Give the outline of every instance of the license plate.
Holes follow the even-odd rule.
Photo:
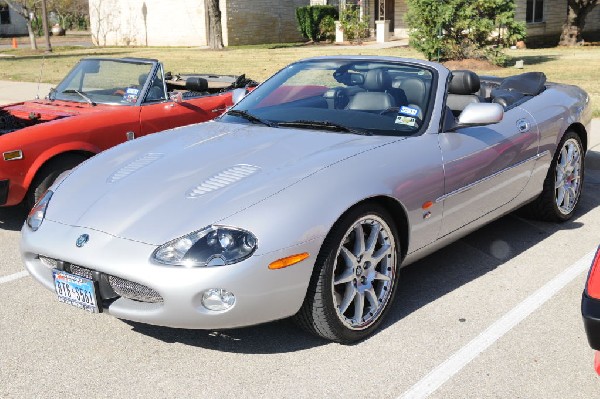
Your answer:
[[[54,269],[53,272],[53,276],[55,287],[59,302],[62,302],[76,307],[92,313],[99,313],[94,283],[92,280],[88,279],[62,271]]]

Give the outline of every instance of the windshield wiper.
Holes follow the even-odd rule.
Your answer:
[[[93,101],[83,92],[73,89],[67,89],[65,90],[64,90],[60,93],[70,94],[75,93],[82,97],[83,99],[91,105],[94,106],[98,105]]]
[[[227,115],[239,116],[253,123],[258,123],[271,127],[277,127],[277,125],[276,124],[266,120],[264,120],[253,115],[244,110],[237,110],[233,109],[226,112]]]
[[[285,127],[292,127],[312,129],[325,130],[339,132],[356,134],[369,136],[373,134],[366,130],[352,128],[342,125],[331,122],[325,121],[297,120],[296,121],[284,122],[278,123],[278,126]]]

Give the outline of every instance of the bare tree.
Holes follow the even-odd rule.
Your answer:
[[[30,39],[31,49],[37,50],[37,45],[32,23],[35,16],[35,12],[34,12],[37,1],[33,0],[5,0],[9,7],[25,19],[29,37]]]
[[[215,49],[223,49],[224,47],[222,35],[221,12],[219,6],[219,0],[207,0],[206,2],[208,9],[208,16],[209,30],[208,44],[210,48]]]
[[[48,52],[52,52],[52,49],[49,35],[48,22],[47,7],[46,0],[41,0],[41,10],[42,8],[41,15],[42,23],[44,36],[46,44],[46,51]]]
[[[587,16],[594,8],[598,4],[598,0],[568,0],[568,9],[565,23],[563,25],[563,30],[560,39],[559,45],[564,46],[572,46],[582,42],[582,33],[585,26],[585,21]]]

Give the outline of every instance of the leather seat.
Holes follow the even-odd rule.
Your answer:
[[[391,94],[388,93],[384,90],[391,87],[391,80],[388,74],[382,68],[367,70],[362,88],[367,91],[360,91],[350,96],[346,109],[365,111],[376,111],[381,112],[395,106],[395,101]]]
[[[471,71],[467,70],[457,70],[452,72],[452,78],[450,82],[446,104],[456,116],[461,113],[468,104],[482,102],[479,96],[475,94],[480,91],[480,80],[478,75]]]

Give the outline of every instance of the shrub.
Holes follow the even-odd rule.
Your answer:
[[[347,5],[345,9],[342,12],[340,19],[341,28],[344,32],[346,39],[361,44],[363,39],[369,36],[369,18],[366,14],[361,17],[360,14],[360,7],[353,5]]]
[[[410,29],[410,42],[411,46],[423,53],[429,60],[437,59],[441,61],[448,60],[458,60],[467,58],[486,59],[497,64],[504,63],[502,48],[512,45],[525,37],[525,24],[514,20],[515,8],[514,0],[408,0],[407,22]]]
[[[336,8],[332,6],[322,5],[317,5],[313,6],[307,6],[296,8],[296,17],[299,30],[305,38],[314,41],[319,41],[327,38],[327,33],[322,33],[321,26],[323,20],[327,17],[330,17],[334,21],[338,16],[338,12]],[[334,33],[335,26],[332,31]]]
[[[319,25],[319,29],[320,37],[325,40],[332,41],[335,39],[335,20],[332,16],[328,15],[321,20]]]

